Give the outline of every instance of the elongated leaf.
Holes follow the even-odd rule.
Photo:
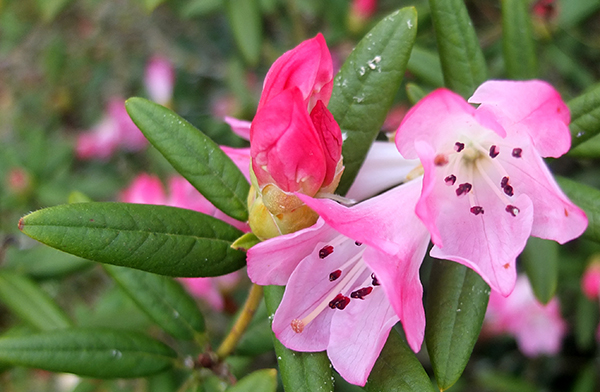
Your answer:
[[[71,326],[71,322],[69,318],[50,296],[45,292],[33,281],[22,275],[8,271],[2,270],[0,273],[0,300],[23,320],[39,330],[44,331],[67,328]]]
[[[330,362],[325,352],[312,353],[304,352],[297,352],[287,349],[273,335],[275,350],[279,366],[280,373],[284,388],[287,391],[301,392],[328,391],[333,390],[333,386],[331,366]],[[280,286],[264,286],[264,293],[265,301],[269,314],[274,314],[283,296],[285,288]]]
[[[119,203],[78,203],[47,208],[32,213],[19,220],[19,228],[27,235],[45,244],[75,255],[104,263],[124,266],[164,275],[189,277],[222,275],[240,269],[245,263],[245,253],[230,248],[231,243],[240,236],[242,232],[219,220],[194,211],[165,206]]]
[[[571,154],[576,155],[578,150],[576,147],[582,143],[600,133],[600,84],[591,90],[568,102],[568,106],[571,112],[571,122],[570,127],[572,139],[571,144]]]
[[[486,80],[487,71],[484,57],[479,44],[477,36],[468,13],[464,0],[429,0],[431,11],[444,78],[445,86],[466,98],[468,98],[481,83]]]
[[[590,300],[582,294],[577,297],[576,307],[574,329],[575,341],[580,350],[589,350],[595,343],[596,330],[598,326],[598,306],[597,301],[592,301]]]
[[[226,214],[241,221],[246,221],[248,217],[246,202],[249,191],[249,185],[244,176],[237,167],[213,141],[185,120],[167,108],[142,98],[130,98],[126,103],[126,108],[131,118],[148,139],[165,157],[178,172],[184,177],[215,206]]]
[[[385,345],[371,373],[364,389],[369,392],[376,392],[380,391],[393,392],[420,392],[435,391],[432,382],[419,361],[407,344],[395,329],[392,329]]]
[[[478,274],[464,266],[453,262],[442,260],[435,260],[432,267],[426,304],[426,313],[427,321],[425,335],[427,347],[438,386],[442,391],[451,387],[460,377],[468,361],[482,326],[490,291],[489,287]]]
[[[415,38],[417,27],[416,11],[412,6],[395,12],[381,21],[362,39],[348,58],[335,78],[333,92],[328,107],[341,128],[344,139],[342,151],[345,169],[336,193],[343,195],[348,191],[360,168],[372,143],[380,129],[401,83]]]
[[[60,277],[81,271],[94,265],[93,262],[61,252],[46,246],[37,246],[29,249],[23,249],[9,248],[7,252],[4,267],[13,271],[26,275],[35,279],[44,279]]]
[[[435,53],[422,48],[415,45],[412,50],[407,66],[407,70],[408,70],[424,82],[433,87],[442,87],[444,83],[440,60],[438,55]]]
[[[422,88],[415,84],[411,83],[407,83],[406,88],[407,95],[410,103],[414,105],[420,100],[428,94],[422,89]]]
[[[574,203],[585,211],[588,219],[588,226],[583,235],[583,237],[600,243],[600,191],[594,188],[588,186],[560,176],[555,176],[558,183],[561,188],[565,193]]]
[[[240,380],[233,386],[230,387],[225,391],[230,392],[275,392],[277,388],[277,371],[274,369],[263,369],[254,372],[246,376]]]
[[[127,331],[100,329],[70,329],[42,333],[21,337],[10,337],[0,338],[0,361],[17,366],[33,367],[55,372],[65,372],[97,378],[134,378],[158,373],[165,370],[173,365],[176,354],[172,349],[160,342],[141,334]]]
[[[138,305],[144,312],[162,328],[174,337],[183,340],[192,340],[198,334],[205,331],[204,319],[197,306],[195,301],[178,282],[174,281],[172,278],[124,267],[114,266],[106,264],[105,269],[119,285]]]
[[[252,66],[256,66],[260,58],[260,54],[262,42],[262,22],[260,12],[259,0],[225,0],[226,12],[229,23],[232,30],[234,39],[239,49],[247,63]]]
[[[511,79],[520,80],[531,79],[535,77],[537,73],[537,65],[534,41],[532,34],[532,28],[528,3],[524,0],[502,0],[502,5],[503,53],[507,76]]]
[[[558,279],[559,257],[559,245],[554,241],[546,240],[534,237],[530,237],[526,247],[521,257],[522,262],[537,299],[546,305],[553,297],[556,291]]]

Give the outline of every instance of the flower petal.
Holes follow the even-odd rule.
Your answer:
[[[250,134],[251,122],[249,121],[237,119],[233,117],[225,116],[223,119],[231,128],[233,132],[241,138],[250,141]]]
[[[570,119],[569,109],[555,89],[547,83],[539,80],[523,81],[496,81],[484,82],[474,93],[468,102],[481,104],[477,110],[493,113],[500,124],[510,132],[529,135],[539,153],[544,157],[558,157],[569,151],[571,138],[568,126]]]
[[[163,185],[159,178],[148,174],[142,173],[136,177],[129,187],[122,192],[119,198],[122,201],[128,203],[150,204],[167,205],[167,200],[163,186]]]
[[[336,175],[338,164],[340,162],[342,150],[342,140],[341,131],[337,123],[322,101],[319,100],[310,114],[310,117],[321,140],[323,149],[326,167],[325,176],[322,184],[326,186],[330,184]]]

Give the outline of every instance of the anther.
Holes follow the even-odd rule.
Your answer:
[[[465,147],[464,143],[456,142],[454,146],[455,151],[457,152],[461,152]]]
[[[333,246],[329,245],[325,245],[319,252],[319,256],[322,260],[323,259],[332,253],[333,253],[334,249]]]
[[[522,156],[522,149],[520,148],[514,148],[512,151],[512,156],[516,158],[521,158]]]
[[[330,273],[329,278],[330,281],[334,281],[336,280],[341,276],[342,272],[342,271],[338,269]]]
[[[472,187],[473,186],[469,183],[462,183],[464,184],[460,184],[456,190],[456,195],[459,196],[466,194],[471,191]]]
[[[455,184],[456,180],[456,176],[452,174],[448,176],[444,179],[444,180],[446,184],[447,185],[451,186]]]
[[[502,178],[500,186],[502,187],[500,188],[503,188],[507,186],[509,181],[509,177],[506,176]]]
[[[480,206],[474,206],[470,208],[470,212],[474,214],[475,215],[484,214],[484,209]]]
[[[364,299],[364,297],[372,292],[373,288],[374,287],[368,286],[370,287],[365,287],[357,290],[351,293],[351,298],[360,299]]]
[[[371,274],[372,284],[374,286],[379,286],[380,284],[374,273]]]
[[[439,154],[434,157],[434,165],[437,166],[444,166],[449,163],[448,158],[445,154],[444,154]]]
[[[333,300],[329,302],[329,306],[332,310],[336,308],[342,310],[350,303],[350,298],[349,298],[339,293]]]
[[[294,332],[299,333],[303,332],[304,326],[304,322],[301,320],[297,319],[293,319],[291,323],[291,326]]]
[[[505,194],[509,196],[513,196],[514,195],[513,188],[511,185],[505,185],[503,188]]]
[[[515,217],[519,214],[520,210],[519,208],[513,205],[507,205],[505,209],[505,211],[509,213],[514,217]]]
[[[363,244],[361,242],[357,241],[355,241],[355,245],[357,246],[361,246]]]
[[[495,145],[490,146],[489,155],[491,158],[495,158],[499,154],[499,150],[497,146]]]

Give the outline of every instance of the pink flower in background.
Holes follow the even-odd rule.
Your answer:
[[[371,18],[377,10],[377,6],[378,0],[353,0],[351,5],[350,12],[354,17],[359,18],[365,20]]]
[[[581,286],[583,292],[587,298],[593,301],[596,301],[600,299],[600,260],[596,259],[589,264],[584,273],[582,277]]]
[[[409,344],[413,350],[419,351],[423,339],[425,322],[422,300],[422,288],[419,278],[419,269],[429,241],[428,231],[413,212],[418,199],[421,184],[417,181],[403,185],[348,209],[328,199],[313,199],[303,195],[298,196],[321,216],[315,225],[299,231],[267,240],[248,250],[248,274],[253,282],[263,285],[286,285],[284,297],[273,319],[272,327],[278,339],[287,347],[294,350],[313,352],[326,350],[335,369],[350,383],[364,385],[393,325],[401,320]]]
[[[533,357],[544,354],[555,355],[560,351],[563,339],[567,331],[567,326],[560,313],[559,299],[554,298],[546,305],[541,304],[535,297],[528,279],[524,275],[517,278],[513,292],[507,297],[492,289],[485,319],[485,327],[488,332],[496,334],[505,333],[514,336],[521,352],[526,356]]]
[[[516,278],[515,262],[530,235],[564,243],[581,235],[587,226],[586,214],[568,199],[559,188],[541,157],[558,157],[570,149],[569,111],[557,92],[547,83],[540,81],[489,81],[479,87],[468,102],[480,104],[476,109],[458,95],[446,89],[438,89],[423,99],[408,112],[397,132],[396,144],[403,157],[420,159],[424,169],[423,190],[415,211],[430,231],[435,246],[430,253],[433,257],[452,260],[472,268],[495,290],[507,296],[512,291]]]
[[[175,81],[175,71],[172,63],[166,58],[158,56],[154,56],[147,62],[144,78],[144,83],[150,99],[161,105],[169,106],[172,98]]]

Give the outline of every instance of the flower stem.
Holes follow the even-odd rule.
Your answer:
[[[239,316],[228,335],[225,338],[217,350],[216,353],[219,359],[223,360],[232,353],[252,319],[259,305],[263,295],[263,287],[256,284],[253,284],[251,288],[247,299]]]

